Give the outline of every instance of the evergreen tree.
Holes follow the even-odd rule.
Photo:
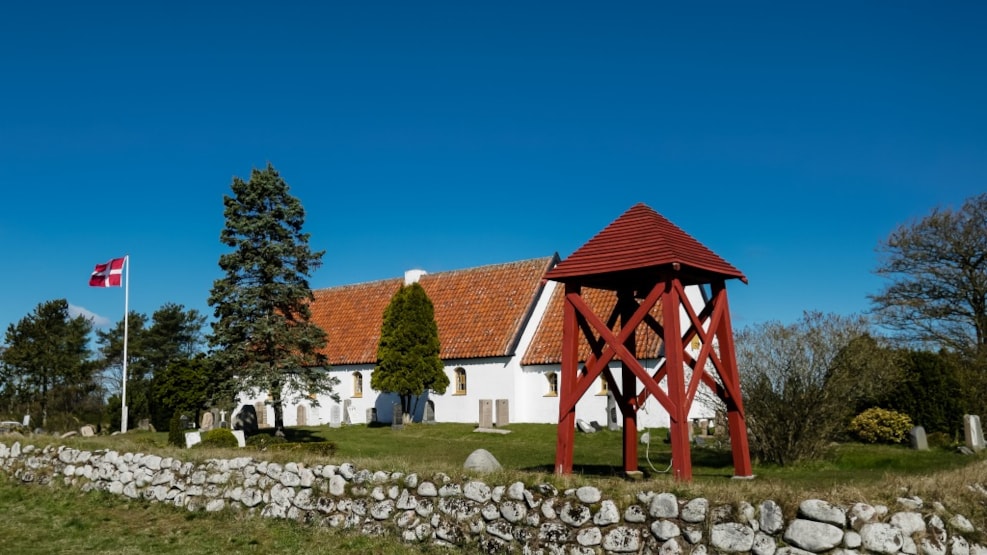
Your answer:
[[[56,393],[78,399],[79,394],[86,395],[94,389],[92,377],[93,365],[88,362],[89,355],[88,342],[92,323],[83,316],[71,317],[67,300],[61,299],[40,303],[33,313],[8,327],[5,339],[7,347],[3,352],[3,363],[6,373],[19,377],[20,385],[29,398],[40,406],[41,428],[48,426],[49,408]]]
[[[158,374],[163,373],[171,365],[190,361],[200,350],[202,343],[202,328],[206,319],[195,309],[185,310],[182,304],[167,303],[153,313],[150,320],[143,314],[131,312],[128,318],[128,344],[127,401],[129,420],[135,422],[144,418],[150,418],[156,428],[163,429],[171,415],[171,410],[159,410],[154,384]],[[97,330],[97,341],[102,359],[101,364],[105,371],[109,370],[114,381],[121,377],[123,348],[123,319],[107,331]],[[111,408],[115,415],[118,408],[115,403]],[[112,402],[119,403],[119,397],[114,397]]]
[[[309,235],[302,231],[305,213],[300,201],[289,193],[289,187],[270,164],[263,170],[253,169],[249,182],[235,176],[231,185],[233,196],[224,196],[225,225],[220,237],[222,243],[233,250],[220,256],[219,265],[225,275],[215,281],[209,299],[216,318],[210,342],[215,349],[213,356],[220,368],[234,376],[229,388],[230,394],[268,392],[275,412],[275,432],[283,432],[283,406],[286,394],[302,396],[329,394],[336,398],[332,387],[339,381],[325,372],[327,363],[320,351],[326,344],[325,331],[310,322],[310,303],[313,297],[308,281],[312,272],[320,266],[324,251],[313,252],[309,246]]]
[[[143,357],[143,340],[145,336],[146,315],[131,311],[127,318],[127,389],[126,402],[128,409],[128,424],[136,423],[140,419],[149,417],[150,378],[151,373]],[[101,359],[98,363],[104,374],[104,378],[113,384],[120,384],[122,377],[124,333],[124,319],[120,319],[112,328],[105,330],[96,330],[97,342]],[[108,400],[112,427],[118,427],[119,421],[116,415],[122,414],[120,395],[113,395]]]
[[[415,414],[411,402],[428,390],[443,394],[450,383],[439,355],[440,346],[433,304],[420,284],[414,283],[398,289],[385,311],[378,350],[378,363],[371,377],[371,387],[377,390],[399,394],[404,414]]]

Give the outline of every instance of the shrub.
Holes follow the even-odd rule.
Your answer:
[[[875,407],[866,410],[855,417],[850,423],[849,430],[862,441],[868,443],[901,443],[908,435],[913,426],[911,419],[906,415],[895,411]]]
[[[937,448],[949,448],[954,447],[957,443],[951,435],[944,432],[934,432],[927,434],[927,442],[930,447]]]
[[[287,441],[284,437],[265,434],[250,435],[246,440],[247,446],[255,448],[259,450],[264,450],[269,447],[274,445],[287,443]]]
[[[201,434],[201,442],[195,447],[226,448],[237,448],[239,444],[236,438],[230,430],[225,428],[218,428],[207,431]]]

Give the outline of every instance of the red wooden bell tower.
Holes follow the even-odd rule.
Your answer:
[[[648,206],[637,203],[544,276],[565,286],[558,436],[555,467],[556,474],[572,473],[576,404],[601,375],[607,380],[623,417],[623,460],[625,472],[637,471],[637,412],[649,396],[654,396],[670,415],[673,476],[678,480],[692,480],[688,413],[701,382],[726,403],[735,477],[752,477],[752,470],[725,281],[734,277],[746,283],[745,275]],[[661,338],[663,350],[653,375],[638,360],[636,332],[644,324]],[[617,299],[612,315],[598,316],[582,296],[583,287],[613,291]],[[709,300],[697,314],[686,296],[685,287],[692,285],[709,286]],[[580,368],[580,340],[581,336],[591,351]],[[700,351],[694,356],[687,347],[697,337]],[[619,376],[611,373],[609,362],[620,360]],[[660,309],[660,320],[653,315]]]

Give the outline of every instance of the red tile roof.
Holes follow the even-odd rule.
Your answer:
[[[627,285],[627,275],[640,277],[641,271],[646,271],[645,283],[659,282],[654,276],[655,272],[671,271],[678,264],[684,283],[708,282],[713,278],[739,278],[746,283],[746,277],[737,269],[671,222],[646,205],[639,203],[628,210],[546,274],[547,279],[574,282],[607,289],[616,288],[616,284]]]
[[[403,278],[392,279],[317,290],[313,292],[312,317],[311,321],[324,329],[327,335],[327,346],[322,352],[327,356],[329,364],[346,364],[373,363],[377,362],[377,351],[384,310],[403,283]]]
[[[563,318],[564,285],[556,285],[545,314],[534,337],[521,362],[523,365],[556,364],[561,362]],[[616,293],[610,290],[583,288],[581,294],[584,300],[597,316],[606,323],[609,319],[617,300]],[[661,339],[650,327],[643,323],[636,329],[637,353],[638,358],[656,358],[661,345]],[[589,345],[582,333],[580,334],[579,361],[585,361],[591,352]],[[654,307],[650,312],[657,322],[662,322],[660,304]],[[620,330],[619,319],[617,324],[610,329]]]
[[[541,277],[557,260],[557,256],[423,275],[419,281],[434,305],[440,340],[440,358],[447,360],[511,355],[542,287]],[[325,329],[328,335],[328,345],[324,351],[331,364],[375,363],[384,310],[404,279],[392,279],[381,281],[317,290],[312,308],[313,322]]]

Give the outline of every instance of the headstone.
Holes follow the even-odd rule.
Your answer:
[[[481,399],[479,402],[479,428],[493,428],[493,404],[492,400],[486,399]]]
[[[476,472],[493,472],[502,468],[499,462],[490,452],[484,449],[477,449],[468,456],[464,464],[464,469]]]
[[[74,431],[69,431],[64,433],[59,437],[62,438],[62,439],[75,436],[76,435],[79,433],[73,430]]]
[[[244,405],[237,414],[235,420],[234,429],[243,430],[246,435],[255,435],[258,431],[258,426],[256,408],[252,405]]]
[[[607,396],[607,426],[609,430],[616,431],[620,429],[620,426],[618,418],[618,408],[613,392],[608,391]]]
[[[585,421],[581,419],[577,419],[576,423],[579,430],[584,433],[595,433],[597,430],[592,425]]]
[[[235,430],[232,432],[238,443],[238,447],[242,448],[246,447],[246,441],[245,434],[243,430]]]
[[[333,405],[330,409],[330,427],[337,428],[341,426],[341,407],[337,405]]]
[[[911,447],[916,450],[929,450],[925,429],[921,426],[916,426],[910,431]]]
[[[495,414],[496,418],[495,423],[495,427],[504,427],[510,425],[509,412],[509,401],[506,399],[498,399],[495,403]]]
[[[203,413],[200,424],[200,431],[210,431],[213,427],[214,421],[214,417],[212,412],[208,412]]]
[[[226,411],[221,409],[220,413],[219,426],[223,428],[229,428],[229,424],[226,418]]]
[[[92,425],[87,424],[81,427],[79,431],[80,435],[84,437],[95,437],[95,431]]]
[[[493,428],[493,402],[489,399],[480,399],[480,424],[477,428]]]
[[[975,452],[984,449],[984,438],[979,416],[977,415],[964,415],[964,421],[965,443],[967,447]]]
[[[423,422],[427,424],[435,424],[435,410],[433,401],[429,400],[425,406]]]
[[[22,421],[22,426],[29,429],[31,417],[30,414],[25,414]]]
[[[179,417],[180,422],[180,426],[182,430],[186,430],[190,428],[189,418],[187,415],[183,414]]]
[[[368,424],[376,423],[377,419],[377,412],[375,407],[371,407],[366,409],[366,420]]]
[[[305,405],[298,405],[296,408],[296,425],[301,426],[308,426],[307,411]]]
[[[190,448],[195,445],[201,442],[201,435],[199,431],[190,431],[185,433],[186,448]]]
[[[258,429],[259,428],[268,426],[267,413],[267,408],[264,402],[258,402],[254,404],[257,418]]]
[[[342,412],[342,424],[352,424],[353,422],[351,413],[353,408],[352,401],[353,400],[347,399],[343,401]]]
[[[726,417],[724,413],[720,412],[716,412],[714,419],[714,436],[720,438],[727,436],[727,426]]]
[[[709,435],[709,419],[699,419],[699,435],[704,437]]]
[[[403,429],[404,417],[402,408],[399,403],[394,403],[392,411],[393,416],[392,419],[392,429]]]
[[[150,420],[145,418],[146,419],[141,419],[138,424],[138,429],[142,431],[150,431],[152,426],[151,425]]]

